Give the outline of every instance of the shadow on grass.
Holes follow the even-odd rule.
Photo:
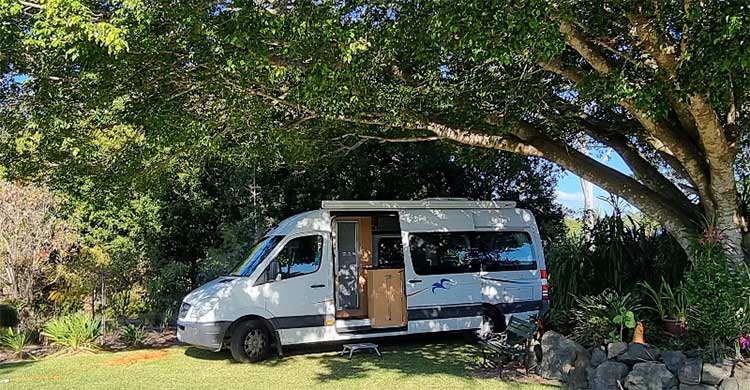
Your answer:
[[[482,356],[476,344],[470,343],[462,335],[446,334],[436,334],[369,340],[379,344],[382,357],[364,351],[356,352],[350,361],[347,356],[341,357],[339,353],[346,342],[328,343],[289,347],[284,347],[284,356],[271,358],[252,365],[267,367],[281,367],[290,372],[294,371],[295,365],[303,361],[320,368],[316,370],[314,381],[323,384],[343,380],[364,380],[380,376],[387,372],[394,373],[399,377],[410,377],[451,376],[471,382],[495,377],[500,371],[487,370],[481,366]],[[185,355],[197,359],[213,361],[233,361],[229,351],[213,352],[192,347],[186,349]],[[528,378],[519,377],[514,379],[502,379],[508,383],[523,382]]]
[[[429,338],[418,340],[403,340],[399,343],[387,342],[380,343],[382,357],[365,352],[355,353],[350,361],[348,357],[312,355],[305,358],[316,360],[325,370],[317,376],[317,380],[323,383],[345,379],[363,379],[384,371],[395,372],[402,376],[412,376],[449,375],[464,378],[469,380],[473,379],[473,372],[479,368],[479,357],[476,346],[467,343],[460,337],[443,337],[439,339]]]
[[[232,361],[231,353],[227,350],[223,350],[219,352],[213,352],[211,351],[193,347],[188,347],[185,351],[185,355],[189,357],[201,360],[214,361]]]
[[[5,375],[7,375],[14,370],[34,363],[38,360],[21,360],[17,361],[0,363],[0,380],[2,380]]]

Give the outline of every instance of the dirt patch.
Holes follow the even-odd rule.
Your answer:
[[[20,357],[16,354],[10,351],[6,350],[0,350],[0,363],[8,363],[21,361],[32,358],[39,359],[51,354],[55,351],[48,346],[44,345],[38,345],[30,345],[24,348],[24,353],[22,357]]]
[[[142,348],[162,348],[170,346],[177,345],[176,334],[176,328],[165,328],[163,329],[151,327],[145,328],[146,336]],[[131,348],[122,342],[120,329],[109,332],[104,339],[104,349],[111,351],[122,351]]]
[[[167,356],[170,352],[163,350],[156,350],[152,351],[146,351],[134,353],[127,356],[120,357],[109,360],[104,364],[112,366],[129,365],[142,361],[163,358]]]

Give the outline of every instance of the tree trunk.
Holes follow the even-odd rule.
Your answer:
[[[587,233],[593,227],[595,218],[594,207],[593,184],[583,178],[579,178],[581,185],[584,200],[583,215],[583,224]],[[588,141],[584,136],[581,142],[581,152],[586,155],[588,155]]]

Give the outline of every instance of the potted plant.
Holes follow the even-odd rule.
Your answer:
[[[688,307],[687,296],[681,282],[678,287],[674,289],[662,278],[658,291],[653,288],[649,283],[645,282],[641,284],[645,288],[646,293],[655,305],[647,308],[657,313],[663,322],[665,331],[672,336],[679,337],[686,335],[687,331],[687,315]]]

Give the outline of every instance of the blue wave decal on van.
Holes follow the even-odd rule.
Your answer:
[[[443,289],[448,290],[450,286],[456,285],[457,283],[451,279],[443,278],[439,280],[441,281],[432,284],[432,293],[434,294],[436,289]]]

